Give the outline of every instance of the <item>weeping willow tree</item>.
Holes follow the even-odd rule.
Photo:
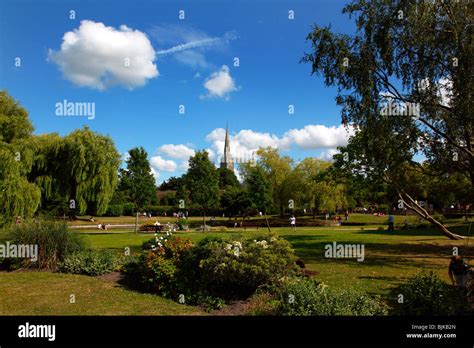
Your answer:
[[[71,215],[90,213],[96,215],[101,215],[106,212],[108,204],[112,197],[118,181],[117,173],[120,163],[120,157],[111,138],[94,132],[87,127],[75,131],[63,138],[56,134],[50,134],[37,137],[36,142],[37,151],[30,178],[41,188],[44,203],[54,197],[60,196],[68,202]]]
[[[71,215],[82,214],[86,212],[97,215],[104,214],[112,197],[118,180],[117,173],[120,162],[120,157],[111,138],[94,132],[86,127],[63,137],[55,133],[36,136],[32,134],[33,127],[28,117],[28,112],[5,91],[0,91],[0,225],[11,222],[18,216],[25,218],[32,217],[41,205],[42,210],[48,207],[48,202],[60,200],[68,206]]]
[[[13,221],[17,216],[26,217],[31,217],[35,212],[39,206],[41,194],[39,189],[35,184],[28,182],[26,176],[22,175],[23,167],[17,156],[20,152],[15,147],[10,144],[0,143],[0,226]]]
[[[40,190],[35,184],[28,182],[26,175],[31,169],[33,161],[33,147],[30,141],[33,127],[28,118],[28,113],[21,105],[8,95],[7,91],[0,91],[0,226],[13,221],[17,216],[28,217],[32,216],[37,209],[40,202]]]

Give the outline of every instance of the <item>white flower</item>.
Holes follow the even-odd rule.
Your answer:
[[[240,249],[242,249],[242,245],[241,242],[237,241],[232,244]]]
[[[162,244],[160,243],[157,244],[159,245],[157,246],[162,247]]]

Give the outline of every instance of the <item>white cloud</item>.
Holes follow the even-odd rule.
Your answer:
[[[215,97],[219,98],[230,99],[229,94],[234,91],[237,91],[238,89],[235,84],[234,80],[230,74],[229,68],[227,65],[223,65],[219,71],[214,72],[208,77],[204,83],[204,87],[208,90],[208,94],[201,96],[201,98]]]
[[[268,147],[277,148],[281,150],[290,150],[292,146],[304,149],[329,149],[324,156],[332,156],[337,146],[343,146],[347,145],[348,139],[353,132],[351,127],[348,132],[343,125],[329,127],[322,125],[307,125],[300,129],[293,129],[285,132],[281,138],[274,134],[258,132],[251,130],[242,130],[235,135],[230,135],[230,141],[231,153],[234,158],[244,161],[253,159],[257,150],[261,147]],[[221,128],[217,128],[210,132],[206,137],[206,141],[211,142],[212,148],[216,154],[216,160],[219,160],[223,154],[225,135],[225,129]]]
[[[437,94],[440,99],[440,104],[444,106],[449,107],[451,103],[453,96],[453,83],[452,79],[448,76],[449,77],[443,77],[438,80],[434,87],[436,88]],[[431,87],[431,84],[428,78],[424,78],[418,82],[418,88],[423,91]]]
[[[288,138],[290,142],[295,144],[301,148],[306,149],[331,148],[335,148],[338,146],[343,146],[347,144],[348,136],[353,134],[353,130],[349,128],[349,135],[343,125],[337,126],[327,127],[323,125],[307,125],[301,129],[293,129],[285,133],[284,138]]]
[[[188,170],[189,166],[189,161],[187,160],[185,161],[183,161],[179,164],[178,169],[181,171],[186,172]]]
[[[130,155],[128,151],[125,152],[120,154],[121,158],[122,161],[125,162],[130,158]]]
[[[176,171],[177,167],[178,167],[176,163],[172,160],[167,160],[163,158],[160,156],[153,156],[150,160],[150,164],[152,168],[158,171],[172,172]]]
[[[145,85],[147,80],[158,76],[159,73],[155,64],[155,52],[146,34],[123,25],[118,29],[93,21],[83,20],[78,28],[64,34],[62,43],[59,51],[49,50],[49,59],[57,64],[65,77],[78,86],[87,87],[103,90],[112,86],[122,86],[129,89]]]
[[[307,125],[300,129],[292,129],[284,133],[281,137],[267,132],[259,132],[248,129],[239,131],[236,135],[230,135],[230,141],[231,153],[235,162],[239,163],[251,161],[256,159],[256,151],[261,147],[269,147],[276,148],[280,150],[289,150],[293,147],[308,150],[324,150],[319,154],[319,158],[327,160],[332,160],[332,156],[338,152],[336,146],[343,146],[347,145],[349,136],[355,131],[350,127],[348,132],[344,126]],[[160,147],[157,151],[163,156],[176,159],[181,160],[178,164],[172,160],[167,160],[159,156],[152,157],[150,163],[154,169],[171,172],[178,171],[185,172],[188,168],[188,163],[189,157],[194,155],[195,151],[187,145],[183,144],[167,144]],[[226,130],[222,128],[216,128],[206,135],[205,140],[210,143],[210,147],[205,150],[208,151],[210,160],[218,167],[223,154],[225,137]]]
[[[156,26],[149,32],[156,40],[160,46],[173,46],[161,49],[156,54],[161,57],[171,56],[181,63],[194,68],[209,68],[213,65],[208,62],[205,53],[210,50],[221,50],[227,46],[230,41],[234,40],[238,37],[234,31],[230,31],[219,37],[212,37],[201,30],[181,24],[179,25],[166,25]]]
[[[151,166],[150,170],[150,174],[152,174],[155,180],[155,183],[158,183],[160,175],[159,172],[158,172],[154,169]]]
[[[159,147],[158,152],[162,154],[167,157],[169,157],[175,159],[187,159],[191,156],[194,156],[195,152],[194,149],[191,148],[183,144],[166,144]]]
[[[333,148],[334,149],[329,149],[325,151],[322,152],[319,157],[320,159],[328,161],[333,161],[333,155],[334,155],[340,152],[338,150]]]
[[[451,103],[453,96],[453,82],[451,79],[447,78],[441,78],[438,82],[438,96],[440,97],[440,101],[441,105],[448,107],[452,104]]]

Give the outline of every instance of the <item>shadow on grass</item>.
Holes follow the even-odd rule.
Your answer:
[[[422,228],[417,228],[401,229],[403,228],[396,229],[392,232],[389,232],[386,227],[380,229],[374,230],[362,230],[355,233],[362,234],[387,235],[404,236],[444,236],[441,231],[433,227],[425,226]],[[465,236],[473,236],[474,232],[474,224],[471,228],[471,231],[469,232],[469,224],[464,224],[462,225],[448,226],[448,228],[451,232]]]
[[[385,228],[381,229],[373,230],[361,230],[354,233],[361,234],[386,235],[399,236],[438,236],[442,235],[440,231],[429,229],[396,229],[392,232],[390,232]]]
[[[332,243],[332,241],[316,241],[320,236],[291,236],[293,239],[286,237],[291,243],[297,255],[306,262],[331,263],[349,265],[356,265],[362,267],[387,266],[396,268],[415,267],[420,267],[425,268],[430,267],[430,259],[436,260],[441,258],[446,260],[446,268],[452,253],[452,247],[427,243],[416,243],[411,244],[407,243],[396,244],[378,243],[364,243],[365,260],[359,263],[356,258],[325,258],[325,246]],[[474,245],[469,246],[463,246],[463,255],[474,255]],[[337,244],[357,244],[352,240],[350,241],[337,241]]]

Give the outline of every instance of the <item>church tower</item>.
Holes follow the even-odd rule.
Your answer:
[[[228,125],[226,128],[226,132],[224,148],[224,153],[220,164],[220,168],[226,168],[234,172],[234,165],[230,150],[229,134],[228,129]]]

